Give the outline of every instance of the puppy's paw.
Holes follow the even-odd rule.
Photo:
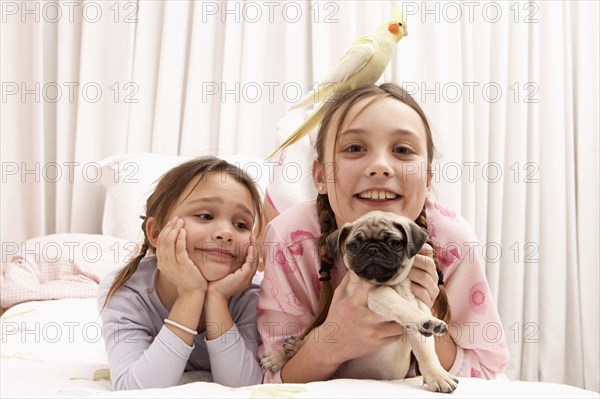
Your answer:
[[[284,340],[283,348],[284,348],[285,355],[289,358],[293,357],[300,349],[303,345],[304,341],[299,338],[295,336],[291,336],[293,337],[289,337]]]
[[[445,333],[448,328],[446,323],[438,319],[433,319],[427,320],[419,324],[419,331],[423,336],[428,337],[432,335],[441,335]]]
[[[454,376],[450,374],[442,368],[439,372],[425,375],[423,377],[423,381],[429,390],[435,392],[448,393],[452,393],[457,387],[459,380]]]
[[[265,355],[260,359],[261,367],[266,370],[273,372],[277,372],[281,369],[288,359],[287,355],[282,351],[276,351]]]

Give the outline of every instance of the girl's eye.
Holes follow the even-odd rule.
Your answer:
[[[203,213],[195,215],[198,218],[202,220],[206,220],[206,221],[214,219],[213,218],[213,216],[211,214],[207,213]]]
[[[344,151],[347,152],[353,153],[357,152],[360,152],[364,149],[359,145],[353,144],[355,145],[351,145],[347,147],[346,147]]]
[[[396,147],[393,151],[396,153],[403,155],[408,155],[412,153],[411,149],[407,147],[403,146],[399,147]]]
[[[243,230],[247,230],[248,229],[248,225],[244,222],[236,222],[238,223],[234,223],[234,226],[239,229]]]

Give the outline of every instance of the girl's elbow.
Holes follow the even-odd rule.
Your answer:
[[[113,380],[113,390],[115,391],[138,390],[148,388],[143,386],[139,383],[133,379],[130,373],[125,373]]]
[[[478,373],[476,370],[471,372],[475,374],[471,377],[478,377],[484,379],[490,380],[495,379],[500,375],[504,373],[508,367],[509,363],[509,358],[507,354],[506,356],[496,362],[491,367],[487,367],[481,364],[481,373]]]
[[[127,384],[126,384],[124,379],[123,378],[119,378],[121,379],[114,380],[112,385],[114,391],[119,391],[128,390]]]

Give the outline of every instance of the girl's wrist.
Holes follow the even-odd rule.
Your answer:
[[[192,289],[186,288],[179,288],[177,289],[178,295],[178,301],[179,299],[186,300],[184,299],[197,300],[203,300],[206,295],[206,290],[201,288],[196,288]]]
[[[207,289],[206,299],[212,301],[222,301],[226,302],[228,301],[230,296],[226,295],[227,294],[222,293],[215,289]]]
[[[335,334],[332,335],[331,329],[323,326],[328,323],[324,323],[311,332],[306,339],[313,342],[315,345],[313,348],[315,352],[319,354],[320,362],[320,366],[323,361],[323,369],[330,371],[332,375],[341,364],[349,359],[345,358],[344,355],[345,351],[340,347],[340,343],[338,339],[336,339]]]
[[[281,371],[281,378],[284,383],[301,383],[327,380],[333,377],[342,362],[337,357],[342,350],[338,346],[336,342],[330,342],[322,339],[324,331],[317,327],[305,338],[305,342],[297,354],[286,363]]]

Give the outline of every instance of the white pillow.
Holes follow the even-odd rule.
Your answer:
[[[6,308],[22,302],[37,300],[46,300],[68,298],[91,298],[97,296],[98,284],[108,272],[127,263],[136,251],[135,243],[108,236],[94,234],[60,233],[33,238],[18,245],[8,242],[4,250],[0,282],[2,287],[0,298],[1,307]]]
[[[139,241],[143,239],[140,215],[145,215],[145,204],[148,197],[152,192],[157,181],[165,172],[182,163],[195,158],[190,156],[163,155],[150,153],[136,153],[134,154],[123,154],[107,158],[99,162],[102,169],[102,184],[107,188],[102,226],[102,234],[108,235],[130,241]],[[261,158],[251,156],[238,155],[219,157],[241,168],[249,174],[257,184],[262,195],[265,191],[269,176],[268,164]]]

